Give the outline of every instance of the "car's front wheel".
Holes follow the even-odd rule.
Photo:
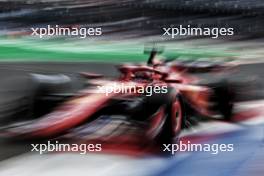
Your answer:
[[[181,131],[182,127],[182,122],[183,124],[185,119],[184,112],[184,106],[183,101],[182,101],[180,96],[176,90],[171,89],[167,95],[163,97],[163,102],[165,98],[166,99],[165,103],[161,106],[155,118],[153,118],[153,121],[155,121],[156,127],[158,131],[158,133],[155,137],[154,141],[158,144],[164,144],[175,143],[175,141],[178,141],[178,137]]]

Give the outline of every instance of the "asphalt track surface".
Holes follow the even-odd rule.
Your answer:
[[[95,154],[89,155],[89,159],[80,155],[68,154],[64,155],[60,154],[56,156],[50,155],[44,157],[36,155],[30,153],[25,155],[32,148],[28,145],[7,142],[4,138],[0,138],[0,170],[0,175],[19,175],[19,170],[27,169],[31,171],[24,175],[33,175],[45,168],[43,175],[47,175],[52,174],[52,169],[63,167],[63,169],[57,171],[57,175],[63,174],[70,175],[72,170],[69,169],[72,163],[79,162],[78,170],[75,175],[85,175],[85,170],[89,169],[89,174],[102,175],[173,175],[176,173],[179,175],[230,175],[260,175],[264,172],[261,166],[264,160],[264,142],[263,114],[258,114],[256,118],[246,120],[236,124],[224,122],[203,122],[189,131],[184,132],[183,136],[184,140],[194,140],[202,142],[210,137],[209,143],[234,143],[236,151],[231,153],[221,153],[217,155],[207,154],[198,152],[190,153],[178,153],[177,157],[163,158],[156,157],[130,158],[126,156],[104,155],[97,155]],[[1,81],[0,88],[1,98],[0,103],[11,97],[10,93],[14,90],[18,93],[28,86],[26,82],[20,81],[22,77],[26,77],[28,73],[39,73],[52,74],[61,73],[69,75],[75,75],[79,72],[86,71],[105,74],[112,77],[117,75],[114,64],[96,63],[46,63],[0,63],[0,77]],[[239,71],[230,75],[228,79],[233,80],[242,79],[246,77],[258,77],[258,83],[262,84],[264,77],[263,63],[243,65],[238,68]],[[263,92],[262,85],[256,89],[255,96],[248,99],[252,102],[263,98]],[[258,112],[264,107],[262,101],[257,101],[261,103],[252,103],[255,109],[252,111]],[[215,80],[213,76],[202,75],[207,81],[211,81]],[[100,163],[104,166],[100,172],[100,167],[92,163],[92,161]],[[32,171],[32,164],[35,164],[40,170]],[[109,162],[114,163],[115,167],[106,166]],[[45,166],[41,167],[38,161],[45,162]],[[103,174],[103,169],[110,171]],[[252,106],[249,103],[245,106]],[[131,173],[125,173],[131,170]]]

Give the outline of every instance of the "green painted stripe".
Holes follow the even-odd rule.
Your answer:
[[[104,41],[92,41],[65,39],[56,39],[40,40],[29,38],[21,37],[23,38],[12,38],[0,37],[0,61],[70,61],[87,61],[120,62],[124,62],[147,61],[148,55],[143,53],[144,47],[144,43],[137,42],[133,41],[115,42],[111,41],[110,42]],[[165,53],[164,51],[163,56],[171,58],[180,57],[192,59],[195,59],[203,57],[221,57],[234,56],[234,54],[227,53],[222,50],[207,50],[203,49],[187,48],[186,46],[182,46],[178,43],[165,43],[161,45],[165,47]]]

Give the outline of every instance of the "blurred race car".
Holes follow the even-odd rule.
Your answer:
[[[76,91],[69,91],[70,87],[74,87],[75,83],[69,76],[63,75],[52,75],[30,74],[29,85],[33,85],[30,90],[25,93],[22,101],[15,100],[10,105],[0,109],[0,113],[2,117],[2,131],[7,136],[22,139],[48,139],[63,135],[103,117],[108,120],[121,119],[132,124],[141,130],[140,135],[145,139],[149,139],[154,142],[160,144],[173,142],[178,136],[182,128],[186,127],[186,122],[191,115],[196,114],[204,116],[210,116],[219,115],[223,118],[228,119],[232,112],[232,103],[228,89],[224,84],[219,83],[219,86],[213,86],[195,84],[197,79],[181,71],[177,70],[173,64],[171,65],[164,61],[154,62],[157,52],[152,49],[148,64],[127,64],[118,66],[120,73],[119,78],[113,79],[107,78],[101,75],[90,73],[80,73],[87,83]]]
[[[119,69],[122,73],[119,79],[113,80],[106,79],[96,74],[84,73],[80,74],[88,80],[88,85],[73,94],[66,93],[68,86],[73,83],[69,77],[65,75],[52,75],[30,74],[31,85],[35,85],[24,97],[22,101],[15,101],[5,108],[1,107],[1,115],[6,114],[5,120],[5,124],[2,128],[2,132],[7,136],[19,139],[49,139],[63,135],[76,128],[83,126],[103,117],[109,120],[121,119],[133,124],[142,131],[140,135],[146,139],[149,139],[159,144],[171,142],[180,133],[184,117],[184,112],[182,98],[178,90],[170,86],[162,79],[157,79],[153,80],[153,74],[158,75],[162,78],[168,74],[159,71],[147,66],[121,66]],[[155,90],[150,96],[145,94],[150,93],[147,89],[162,89],[166,86],[166,93],[155,93]],[[120,92],[115,91],[122,89]],[[105,91],[101,91],[102,87]],[[136,90],[141,89],[141,91]]]

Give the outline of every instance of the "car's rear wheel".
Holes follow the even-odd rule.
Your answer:
[[[233,111],[234,103],[234,96],[232,91],[227,82],[221,82],[211,87],[213,91],[211,98],[211,100],[214,105],[212,108],[213,111],[218,112],[223,120],[232,120]]]
[[[22,77],[18,77],[14,80],[10,79],[10,82],[7,81],[6,84],[7,90],[4,92],[0,92],[0,126],[5,126],[9,124],[14,122],[18,122],[31,119],[36,118],[52,110],[56,105],[60,103],[67,98],[72,93],[76,92],[81,86],[77,87],[79,84],[76,79],[65,75],[49,75],[31,74]]]

